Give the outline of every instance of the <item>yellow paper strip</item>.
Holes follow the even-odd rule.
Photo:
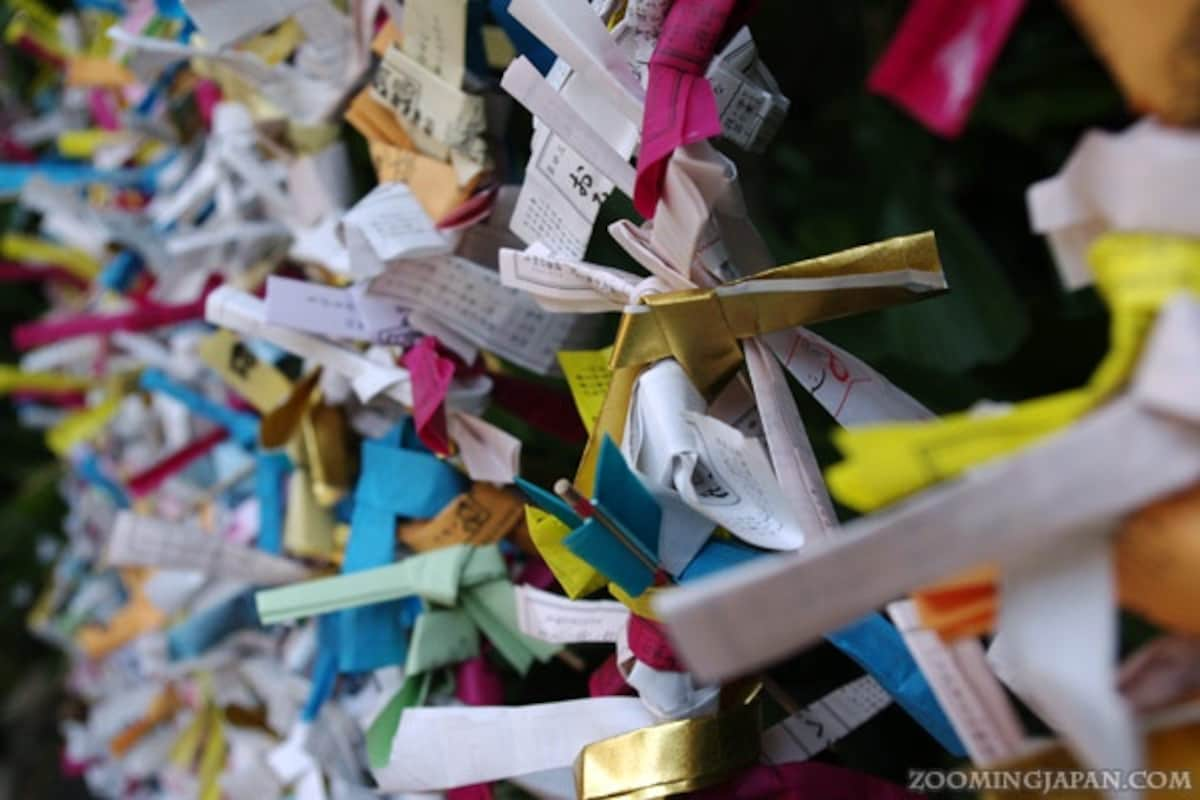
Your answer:
[[[1200,240],[1145,234],[1110,234],[1098,239],[1089,256],[1100,290],[1112,312],[1110,351],[1085,387],[1020,403],[1007,413],[983,416],[959,413],[926,423],[867,426],[837,432],[834,440],[847,459],[826,473],[831,491],[843,504],[865,513],[933,484],[958,475],[968,468],[1019,449],[1064,426],[1092,409],[1124,384],[1138,358],[1150,326],[1165,301],[1179,291],[1200,292]]]
[[[60,245],[29,235],[10,233],[0,237],[0,257],[15,261],[52,264],[60,266],[85,279],[92,280],[100,274],[101,264],[84,251]]]

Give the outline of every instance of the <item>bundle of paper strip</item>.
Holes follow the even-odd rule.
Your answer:
[[[1094,280],[1112,310],[1112,351],[1086,388],[1013,406],[940,419],[866,363],[802,326],[928,298],[947,289],[933,233],[918,233],[778,266],[748,216],[733,164],[710,139],[753,151],[767,147],[789,107],[746,29],[750,0],[272,0],[91,0],[58,17],[34,0],[13,0],[5,40],[40,65],[44,92],[4,133],[0,186],[19,208],[0,245],[8,280],[43,280],[51,311],[12,331],[21,364],[3,369],[3,387],[65,465],[66,542],[29,624],[70,654],[69,691],[86,703],[86,715],[63,721],[64,761],[99,796],[246,800],[439,796],[650,797],[908,797],[895,783],[812,758],[895,703],[950,754],[981,766],[1037,757],[1002,683],[1047,724],[1080,763],[1098,767],[1175,766],[1179,700],[1196,685],[1195,604],[1165,598],[1162,581],[1189,598],[1195,491],[1160,501],[1200,480],[1200,304],[1200,244],[1177,196],[1195,185],[1196,137],[1145,122],[1119,137],[1089,135],[1062,175],[1033,189],[1029,206],[1070,281]],[[907,19],[871,84],[898,97],[941,134],[955,133],[1022,4],[977,0],[939,29]],[[862,667],[842,685],[803,707],[766,669],[822,637]],[[845,429],[829,486],[843,505],[865,513],[912,494],[905,504],[840,526],[787,376]],[[1116,670],[1114,605],[1119,601],[1172,631]],[[637,208],[607,228],[634,265],[626,270],[583,261],[602,207],[615,190]],[[534,117],[523,182],[512,137],[513,99]],[[563,698],[528,679],[554,669],[572,676],[580,694]],[[938,78],[934,60],[945,55],[959,66]],[[909,17],[937,15],[923,0]]]

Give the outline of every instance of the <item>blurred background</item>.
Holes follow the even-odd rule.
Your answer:
[[[991,75],[964,134],[954,142],[937,138],[888,102],[866,92],[866,76],[908,5],[904,0],[766,0],[751,26],[763,58],[792,102],[790,115],[767,154],[751,156],[726,148],[739,165],[752,217],[766,237],[779,264],[926,228],[935,230],[951,291],[935,300],[820,326],[817,330],[879,368],[899,385],[938,412],[961,409],[979,400],[1011,401],[1080,385],[1106,349],[1106,313],[1092,291],[1064,294],[1044,243],[1029,231],[1024,195],[1029,184],[1057,172],[1081,134],[1089,127],[1119,128],[1132,121],[1111,81],[1057,2],[1030,2]],[[70,705],[57,691],[63,663],[54,650],[26,633],[24,619],[37,596],[64,510],[57,493],[58,469],[38,434],[18,427],[11,403],[0,408],[0,798],[86,797],[81,787],[58,775],[57,719]],[[833,757],[871,766],[875,773],[902,780],[907,768],[938,764],[939,749],[895,709],[840,744]],[[789,686],[802,700],[843,683],[857,669],[832,649],[818,648],[786,665]],[[0,329],[37,316],[44,305],[37,287],[6,283],[0,290]],[[24,53],[0,49],[0,97],[28,96],[34,72]],[[822,462],[836,460],[829,442],[830,421],[815,404],[802,400],[802,410]],[[603,218],[589,256],[600,263],[627,264],[603,231]],[[10,203],[0,206],[0,227],[7,231],[24,223]],[[614,197],[604,211],[608,217],[632,216],[631,208]],[[11,364],[15,357],[7,335],[0,337],[0,357]],[[8,19],[8,3],[0,0],[0,26]],[[520,111],[516,131],[528,130],[528,118]],[[344,138],[362,141],[347,125]]]

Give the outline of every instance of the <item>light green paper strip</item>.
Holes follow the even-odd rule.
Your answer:
[[[445,610],[430,610],[423,613],[417,618],[411,637],[404,674],[411,676],[470,659],[479,654],[479,634],[475,625],[467,614],[457,609]]]
[[[432,672],[419,676],[410,676],[389,702],[371,723],[365,733],[366,746],[370,766],[374,769],[382,769],[390,760],[391,745],[404,709],[424,704],[431,684]]]
[[[561,646],[532,638],[520,632],[519,628],[514,587],[506,578],[501,578],[480,584],[465,591],[461,601],[461,607],[508,662],[523,676],[535,660],[546,661],[561,650]]]
[[[297,583],[256,593],[256,607],[263,624],[272,624],[416,595],[442,605],[452,606],[457,603],[460,586],[470,586],[507,574],[503,558],[496,545],[478,548],[467,545],[457,545],[410,556],[394,564],[342,575]]]
[[[493,544],[481,547],[475,547],[472,551],[463,570],[459,584],[460,588],[472,587],[484,582],[508,575],[507,567],[498,545]]]
[[[461,545],[409,557],[397,563],[338,576],[302,582],[259,592],[255,596],[258,613],[263,624],[270,624],[417,595],[449,606],[456,602],[460,577],[470,553],[469,546]]]

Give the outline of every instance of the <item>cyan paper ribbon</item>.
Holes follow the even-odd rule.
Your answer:
[[[466,489],[467,482],[456,470],[421,447],[409,420],[383,437],[363,443],[361,473],[354,495],[350,537],[343,562],[343,574],[393,563],[395,559],[395,530],[397,518],[431,519]],[[337,614],[338,672],[361,672],[404,662],[407,656],[407,632],[412,623],[413,610],[407,598],[343,611]]]
[[[227,429],[237,442],[248,449],[254,448],[258,439],[259,423],[256,417],[248,413],[237,411],[207,398],[188,387],[173,380],[159,369],[148,369],[143,372],[140,379],[140,387],[147,391],[161,392],[184,404],[193,413]]]
[[[283,488],[285,480],[292,469],[292,464],[286,453],[279,451],[260,451],[256,457],[255,490],[259,503],[259,516],[260,522],[257,546],[264,551],[275,554],[281,554],[283,549],[284,510],[284,497]]]
[[[254,590],[247,590],[194,614],[167,631],[168,656],[173,661],[184,660],[198,657],[229,635],[236,631],[261,627],[254,601]]]
[[[77,463],[77,473],[84,480],[104,492],[118,509],[126,509],[130,507],[130,501],[124,490],[115,480],[105,473],[94,453],[89,453]]]

